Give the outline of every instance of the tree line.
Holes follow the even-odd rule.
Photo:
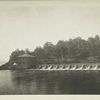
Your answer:
[[[66,41],[62,40],[59,40],[55,45],[50,42],[46,42],[43,47],[40,46],[36,47],[34,51],[29,51],[28,49],[24,50],[20,50],[18,49],[12,52],[10,58],[10,60],[14,60],[20,55],[22,55],[26,53],[30,54],[34,56],[38,63],[71,63],[69,62],[75,63],[80,62],[78,63],[83,62],[100,62],[100,36],[98,35],[94,36],[96,37],[90,37],[86,40],[81,38],[82,37],[78,37],[73,39],[65,40]]]

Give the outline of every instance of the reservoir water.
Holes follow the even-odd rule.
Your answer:
[[[40,70],[42,71],[28,70],[19,71],[17,70],[0,70],[0,93],[1,95],[6,94],[4,95],[13,94],[44,94],[42,95],[49,94],[68,94],[100,94],[100,71],[66,71],[46,71]]]

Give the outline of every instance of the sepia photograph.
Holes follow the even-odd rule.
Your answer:
[[[98,0],[0,0],[0,95],[99,95],[100,93],[100,1]]]

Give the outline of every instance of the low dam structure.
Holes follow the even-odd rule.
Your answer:
[[[40,65],[35,69],[38,70],[100,70],[100,63],[98,64],[44,64]]]

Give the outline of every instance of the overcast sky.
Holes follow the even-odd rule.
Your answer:
[[[68,0],[60,1],[62,0],[56,1],[58,0],[53,1],[49,1],[43,0],[45,1],[39,0],[41,1],[37,1],[25,2],[26,1],[20,2],[0,2],[0,61],[7,61],[9,58],[9,56],[13,50],[18,49],[16,48],[23,49],[28,48],[31,50],[35,50],[33,49],[37,47],[35,46],[43,46],[44,43],[48,41],[49,41],[55,44],[58,40],[67,40],[70,38],[74,38],[78,36],[80,36],[84,39],[87,39],[87,37],[94,36],[96,35],[94,34],[100,34],[100,4],[99,0],[94,0],[94,2],[90,2],[90,0]]]

